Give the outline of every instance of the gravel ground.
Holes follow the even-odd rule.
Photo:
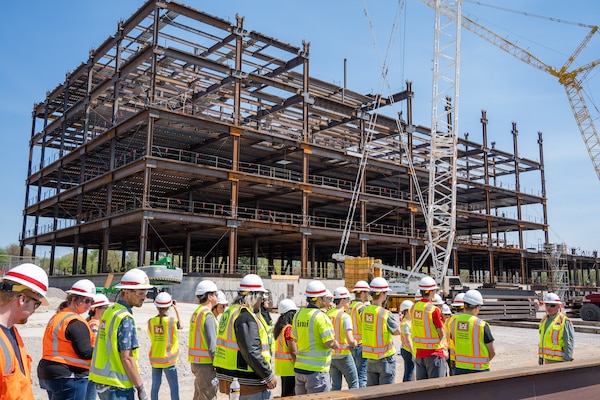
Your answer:
[[[537,368],[537,351],[538,337],[537,330],[533,329],[492,326],[491,330],[495,338],[496,356],[491,364],[492,370],[501,370],[525,367]],[[41,357],[41,342],[46,324],[61,301],[66,297],[63,292],[52,287],[49,293],[50,306],[46,307],[42,306],[31,316],[27,324],[18,327],[19,331],[23,337],[27,350],[33,359],[33,378],[34,394],[36,399],[47,399],[46,393],[40,388],[36,373],[37,365]],[[184,327],[180,332],[179,337],[181,356],[177,366],[179,379],[181,399],[191,399],[193,394],[193,378],[187,358],[189,320],[197,304],[177,302]],[[151,368],[147,355],[150,343],[145,328],[147,320],[156,314],[156,310],[151,302],[147,301],[142,307],[133,309],[137,324],[140,341],[140,358],[139,362],[141,375],[148,392],[151,386]],[[575,359],[600,359],[600,346],[598,346],[598,335],[575,332]],[[168,384],[164,378],[160,393],[160,399],[169,399]],[[400,383],[403,372],[402,358],[398,356],[396,381]],[[277,387],[273,392],[273,396],[279,396],[281,388]],[[229,398],[223,394],[219,394],[219,400]],[[399,341],[396,337],[396,348],[400,350]],[[272,315],[276,319],[278,315]]]

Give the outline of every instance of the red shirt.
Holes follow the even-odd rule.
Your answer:
[[[417,349],[415,357],[418,358],[427,358],[434,355],[443,358],[445,357],[444,352],[442,348],[438,349]],[[441,316],[441,312],[438,307],[435,307],[432,314],[432,319],[435,327],[439,329],[442,328],[443,330],[443,322]],[[430,301],[426,299],[422,299],[419,301],[426,302]]]

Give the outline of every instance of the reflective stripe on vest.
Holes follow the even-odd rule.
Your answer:
[[[401,328],[400,330],[402,334],[401,336],[401,340],[402,348],[410,352],[411,350],[411,345],[410,347],[408,341],[405,337],[404,332],[405,331],[407,327],[410,333],[412,326],[411,321],[407,319],[403,319],[401,323]],[[412,338],[408,339],[412,342]]]
[[[5,400],[34,400],[31,378],[31,357],[27,354],[21,337],[17,329],[12,327],[17,345],[17,349],[13,349],[10,340],[4,332],[4,329],[0,329],[0,366],[1,370],[0,399]],[[24,374],[22,371],[17,357],[13,351],[19,351],[23,366]]]
[[[209,350],[205,335],[205,322],[209,313],[212,315],[210,308],[204,305],[199,305],[192,315],[190,324],[189,337],[188,361],[191,363],[202,364],[207,364],[209,365],[213,363]]]
[[[452,333],[455,345],[455,367],[470,370],[487,370],[490,368],[489,359],[489,353],[487,347],[484,342],[484,331],[487,323],[473,315],[467,314],[462,314],[453,321],[453,329]]]
[[[365,308],[362,313],[363,341],[363,345],[362,354],[364,358],[377,360],[388,357],[395,354],[395,349],[392,336],[387,324],[387,320],[391,312],[377,305],[370,305]]]
[[[548,328],[545,328],[546,320],[550,317],[546,316],[540,323],[539,329],[540,339],[538,350],[538,356],[549,360],[564,361],[564,356],[563,347],[564,341],[563,339],[565,322],[567,319],[564,314],[558,313],[549,324]]]
[[[331,364],[331,350],[323,345],[324,343],[335,339],[333,328],[330,320],[324,312],[319,309],[313,308],[303,308],[294,315],[292,326],[292,336],[297,342],[298,347],[296,359],[295,368],[309,371],[320,372],[328,372]]]
[[[178,344],[177,321],[174,317],[163,316],[161,321],[160,315],[150,319],[148,325],[148,330],[151,341],[151,347],[149,353],[149,359],[153,368],[166,368],[177,364],[179,353]]]
[[[339,345],[339,349],[333,350],[333,355],[346,355],[350,354],[350,349],[346,335],[346,331],[344,330],[343,323],[345,316],[349,317],[342,309],[333,308],[326,312],[331,321],[334,329],[334,333]]]
[[[276,346],[274,354],[274,371],[275,375],[280,376],[294,376],[294,362],[288,346],[284,336],[284,332],[287,327],[292,325],[288,325],[284,326],[279,335],[276,341]]]
[[[80,368],[86,369],[90,369],[90,360],[84,360],[80,358],[74,350],[72,341],[66,338],[66,329],[71,321],[77,320],[85,324],[88,329],[88,333],[90,338],[90,345],[92,333],[86,320],[69,309],[67,308],[58,312],[50,319],[46,328],[43,338],[42,359],[47,360]]]
[[[412,336],[415,349],[442,349],[441,340],[438,336],[438,332],[433,322],[432,316],[435,309],[435,306],[430,302],[419,301],[414,306],[412,310]]]
[[[355,299],[349,306],[348,310],[348,314],[351,316],[353,328],[353,335],[358,344],[362,342],[362,328],[361,313],[361,309],[363,309],[363,303]]]

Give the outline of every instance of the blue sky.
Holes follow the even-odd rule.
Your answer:
[[[512,152],[511,123],[516,121],[519,132],[519,152],[522,157],[538,160],[537,131],[543,132],[550,231],[550,241],[589,251],[599,248],[597,231],[600,184],[590,161],[563,88],[555,78],[512,57],[464,29],[462,34],[459,117],[459,135],[469,132],[471,140],[481,142],[480,110],[487,109],[489,142],[495,141],[498,148]],[[5,18],[0,27],[0,112],[0,136],[5,149],[0,161],[2,170],[0,206],[3,228],[0,232],[0,248],[18,242],[21,228],[33,104],[44,100],[45,93],[63,82],[66,74],[87,59],[89,51],[115,32],[119,19],[126,19],[144,3],[140,0],[64,1],[54,2],[36,1],[7,2],[3,7]],[[358,92],[381,92],[379,59],[385,56],[398,6],[398,0],[306,0],[299,2],[266,0],[250,1],[221,0],[217,1],[188,1],[192,6],[216,16],[235,22],[235,13],[245,17],[245,28],[261,32],[297,46],[304,40],[311,42],[311,75],[326,81],[343,84],[343,59],[347,59],[347,87]],[[600,23],[600,1],[580,0],[566,7],[563,0],[504,0],[501,7],[526,12],[530,16],[464,1],[463,11],[485,26],[517,43],[551,66],[561,66],[590,30],[570,24],[552,22],[531,15],[538,15],[593,25]],[[415,93],[415,123],[429,126],[431,121],[431,71],[433,52],[433,11],[417,0],[408,0],[400,12],[399,27],[390,54],[388,79],[393,92],[402,90],[406,80],[412,81]],[[600,87],[599,66],[588,77],[584,86],[587,104],[596,119],[598,114],[594,97]],[[584,65],[599,56],[600,37],[594,37],[573,65]],[[527,247],[539,245],[540,235],[527,234],[524,241]],[[539,175],[534,175],[532,184],[522,183],[525,188],[539,189]],[[541,211],[527,210],[527,217],[542,219]]]

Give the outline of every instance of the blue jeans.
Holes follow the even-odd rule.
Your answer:
[[[395,383],[396,365],[395,353],[394,355],[378,360],[368,360],[367,371],[367,386],[374,386],[378,385],[391,384]]]
[[[445,358],[436,356],[436,355],[425,358],[415,358],[416,372],[416,379],[419,380],[425,379],[442,377],[446,376],[446,368],[447,364]]]
[[[40,387],[46,390],[48,394],[49,400],[76,400],[85,398],[88,381],[87,377],[83,378],[66,378],[50,380],[40,380]]]
[[[88,383],[86,391],[85,400],[96,400],[98,399],[97,395],[98,396],[95,383],[91,381],[88,381]]]
[[[341,358],[332,358],[330,369],[330,374],[332,382],[331,390],[341,390],[342,384],[342,375],[343,375],[350,389],[358,388],[358,376],[356,367],[352,356],[349,354]]]
[[[171,400],[179,400],[179,388],[177,370],[175,365],[169,367],[165,368],[152,368],[152,379],[151,396],[151,400],[159,400],[159,391],[162,381],[162,376],[163,370],[170,388],[170,392]]]
[[[401,355],[404,361],[404,369],[403,382],[412,381],[414,373],[415,365],[413,361],[413,356],[410,352],[403,348],[401,350]]]
[[[359,387],[362,388],[367,386],[367,359],[362,357],[362,344],[358,344],[355,348],[351,348],[351,353],[354,359],[354,361],[357,371],[358,377]]]
[[[99,395],[100,400],[134,400],[135,394],[135,389],[133,388],[127,389],[123,389],[115,387],[109,387],[106,391],[102,392],[98,392],[98,397]]]

